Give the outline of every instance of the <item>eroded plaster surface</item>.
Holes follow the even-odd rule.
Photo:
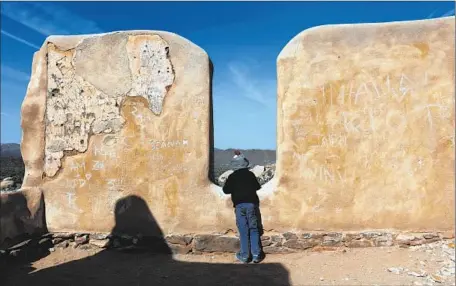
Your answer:
[[[454,220],[454,143],[455,30],[454,17],[422,21],[316,27],[302,32],[285,47],[278,58],[278,150],[277,175],[279,196],[275,205],[282,223],[294,221],[295,227],[316,229],[387,228],[452,228]]]
[[[130,36],[127,45],[127,49],[129,57],[130,67],[133,77],[133,82],[132,84],[134,92],[129,94],[131,96],[142,96],[149,100],[149,107],[153,113],[159,115],[162,111],[163,102],[168,89],[172,84],[174,80],[174,74],[172,64],[168,57],[169,45],[160,37],[155,35],[153,36]]]
[[[259,190],[263,223],[267,230],[354,230],[390,228],[408,230],[452,229],[454,216],[454,18],[409,22],[330,26],[318,27],[302,32],[286,46],[278,58],[278,159],[275,179]],[[145,205],[140,218],[156,221],[165,233],[225,232],[236,228],[230,199],[208,180],[210,140],[210,64],[207,53],[187,40],[170,32],[130,31],[108,34],[71,37],[51,37],[34,58],[32,78],[22,108],[23,140],[21,146],[26,169],[25,186],[37,186],[44,192],[47,227],[51,231],[110,232],[118,222],[117,203],[132,195],[140,197]],[[141,57],[143,51],[156,51],[157,59],[148,61]],[[71,117],[62,108],[71,109]],[[145,223],[143,233],[150,231]]]
[[[24,126],[46,136],[45,145],[34,145],[29,142],[23,146],[25,154],[47,155],[46,167],[32,166],[27,171],[39,173],[40,169],[47,177],[36,182],[43,190],[46,203],[46,219],[48,228],[52,231],[111,231],[116,225],[119,213],[115,211],[118,202],[132,195],[139,196],[147,207],[138,214],[141,219],[155,219],[164,232],[220,231],[235,227],[232,217],[232,208],[228,196],[219,197],[220,192],[208,180],[210,124],[210,63],[207,54],[188,40],[172,33],[145,31],[131,31],[108,34],[71,37],[50,37],[36,58],[36,62],[45,61],[45,69],[32,75],[32,82],[43,79],[27,96],[24,105],[29,111],[33,98],[41,98],[38,113],[43,115],[47,120],[35,122],[28,117],[37,115],[23,111]],[[151,232],[145,223],[143,234]],[[118,58],[117,62],[106,61],[107,56],[110,60]],[[28,131],[23,138],[29,138]]]
[[[161,112],[164,98],[167,92],[167,88],[172,85],[174,78],[171,62],[168,57],[169,46],[159,35],[128,36],[117,34],[100,37],[94,37],[86,39],[75,49],[61,50],[50,42],[47,47],[48,57],[47,71],[48,79],[46,106],[46,127],[45,170],[46,176],[51,177],[55,175],[60,168],[64,152],[72,151],[83,152],[87,150],[90,134],[117,133],[122,127],[125,121],[120,114],[120,107],[125,96],[142,96],[148,100],[150,109],[158,116]]]

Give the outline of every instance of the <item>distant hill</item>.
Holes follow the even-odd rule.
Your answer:
[[[214,183],[217,183],[217,178],[226,171],[230,169],[229,165],[232,158],[234,154],[234,149],[229,149],[223,150],[215,148],[214,151],[214,164],[213,171],[211,179]],[[276,150],[268,150],[250,149],[248,150],[240,150],[249,161],[251,166],[258,165],[262,165],[275,164],[276,160]]]
[[[272,164],[276,162],[276,152],[277,151],[273,150],[247,149],[249,150],[240,150],[246,157],[250,161],[251,165],[263,165]],[[214,153],[214,157],[215,165],[218,166],[228,165],[234,154],[234,149],[228,149],[224,150],[215,148]]]
[[[24,175],[24,164],[21,155],[20,148],[20,144],[14,143],[10,143],[6,144],[0,144],[0,180],[6,177],[12,177],[15,182],[20,184]]]
[[[21,156],[20,148],[20,144],[16,143],[8,143],[4,144],[1,144],[0,147],[0,157],[9,157],[20,158]]]
[[[21,182],[24,171],[24,163],[23,163],[20,151],[20,144],[14,143],[0,144],[0,160],[1,166],[0,179],[7,177],[14,177],[16,182]],[[276,159],[276,150],[268,150],[250,149],[248,150],[240,150],[248,159],[252,165],[266,165],[275,163]],[[213,174],[216,179],[224,172],[229,169],[229,163],[234,154],[234,149],[227,149],[225,150],[214,148],[214,167]]]
[[[247,149],[249,150],[240,150],[249,160],[253,165],[263,165],[275,163],[276,159],[276,150]],[[8,143],[0,145],[0,157],[6,157],[21,158],[20,144],[16,143]],[[215,148],[214,151],[214,160],[217,165],[225,165],[229,163],[234,153],[234,149],[226,149],[226,150]]]

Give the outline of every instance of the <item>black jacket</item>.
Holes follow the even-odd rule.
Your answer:
[[[230,175],[224,185],[223,190],[224,194],[231,194],[231,197],[234,207],[241,203],[251,203],[259,205],[259,199],[256,193],[261,187],[257,179],[253,173],[249,169],[245,168],[237,170]]]

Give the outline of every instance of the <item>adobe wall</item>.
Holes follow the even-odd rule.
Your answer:
[[[431,20],[370,24],[320,26],[303,31],[289,42],[278,57],[278,121],[277,166],[278,194],[274,208],[278,209],[280,224],[301,229],[389,229],[412,230],[454,229],[455,210],[454,201],[455,60],[455,17],[449,17]]]
[[[71,231],[110,232],[116,224],[116,202],[123,198],[134,195],[143,199],[164,232],[215,231],[235,227],[228,198],[220,199],[220,190],[208,180],[210,137],[210,94],[211,68],[208,56],[202,49],[180,36],[166,32],[144,31],[131,31],[96,35],[49,37],[34,58],[32,77],[22,109],[23,137],[21,147],[26,169],[23,187],[38,186],[43,190],[46,204],[46,221],[50,231]],[[150,219],[148,213],[136,215],[141,219],[131,221],[138,229]],[[144,227],[143,235],[151,231]]]
[[[454,31],[454,17],[422,21],[368,24],[323,26],[304,31],[291,40],[278,56],[278,87],[277,168],[275,178],[264,186],[260,192],[263,223],[268,233],[283,234],[288,232],[389,230],[408,231],[437,231],[454,230]],[[31,79],[22,108],[23,135],[21,149],[26,168],[23,187],[44,194],[46,227],[52,232],[111,232],[118,224],[118,215],[130,210],[135,213],[130,226],[144,235],[154,235],[147,222],[155,221],[165,234],[224,234],[236,229],[231,201],[208,179],[211,138],[211,63],[206,53],[188,40],[172,33],[153,31],[129,31],[95,35],[49,37],[34,57]],[[147,209],[142,213],[129,203],[131,196],[144,200]]]

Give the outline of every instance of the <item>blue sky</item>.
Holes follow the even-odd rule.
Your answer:
[[[308,28],[325,24],[380,22],[423,19],[454,15],[455,2],[1,2],[1,143],[20,142],[21,135],[20,122],[20,107],[26,91],[31,69],[32,56],[48,35],[96,33],[120,30],[145,29],[170,31],[185,37],[201,47],[210,55],[215,67],[213,90],[215,147],[224,149],[232,147],[241,148],[275,149],[276,143],[276,58],[281,50],[296,34]]]

